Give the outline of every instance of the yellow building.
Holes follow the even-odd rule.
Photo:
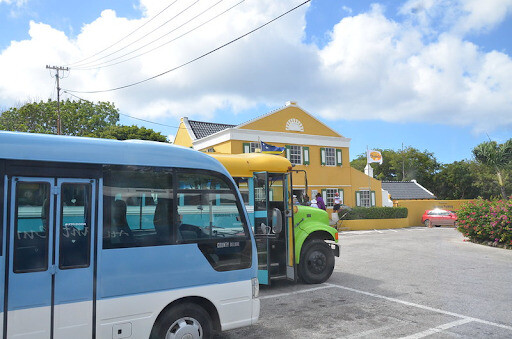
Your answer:
[[[294,102],[288,102],[284,107],[239,125],[218,124],[189,120],[185,116],[181,120],[180,125],[174,141],[175,144],[196,149],[205,152],[212,152],[234,154],[254,152],[259,150],[261,141],[271,145],[286,148],[282,155],[289,159],[296,170],[306,170],[309,192],[304,192],[305,186],[303,175],[294,175],[294,194],[299,197],[306,193],[312,198],[317,192],[322,194],[328,208],[332,208],[334,193],[339,193],[345,204],[351,206],[382,206],[381,182],[366,175],[350,166],[349,155],[350,139],[341,135],[300,107]]]

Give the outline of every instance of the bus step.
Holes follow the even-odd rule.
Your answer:
[[[257,269],[264,270],[268,267],[267,266],[266,264],[259,264]],[[272,268],[279,267],[279,263],[277,262],[273,262],[275,263],[271,263],[270,266]]]
[[[285,275],[274,275],[276,276],[272,276],[271,275],[270,280],[282,280],[287,278],[287,276]]]

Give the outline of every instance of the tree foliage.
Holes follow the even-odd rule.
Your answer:
[[[415,179],[423,186],[433,193],[440,199],[474,199],[479,197],[490,199],[503,195],[503,191],[512,193],[512,163],[502,160],[493,160],[492,164],[498,164],[503,185],[497,180],[496,165],[483,164],[482,154],[487,154],[493,151],[488,149],[482,150],[482,144],[475,148],[480,157],[476,160],[467,160],[459,161],[449,164],[439,164],[433,154],[427,151],[421,152],[411,147],[404,150],[380,150],[383,157],[383,165],[371,164],[374,170],[374,176],[380,180],[398,181]],[[351,162],[351,166],[363,172],[366,165],[366,154],[361,154]],[[512,142],[511,139],[502,145],[490,143],[493,149],[500,147],[507,149]],[[512,159],[512,156],[505,155],[505,158]],[[501,154],[507,154],[503,150]]]
[[[494,141],[485,142],[478,145],[473,149],[473,154],[475,157],[476,161],[494,170],[499,184],[502,197],[504,199],[506,198],[505,181],[504,183],[503,172],[512,162],[512,138],[501,145]]]
[[[134,125],[130,126],[118,125],[110,126],[98,134],[97,137],[121,140],[128,140],[132,139],[145,140],[149,140],[162,142],[166,142],[167,140],[166,136],[162,135],[162,134],[151,129],[148,129],[144,127],[139,127]]]
[[[474,184],[478,179],[479,165],[472,161],[467,161],[457,161],[451,164],[446,164],[441,166],[441,170],[434,176],[434,186],[433,193],[440,199],[471,199],[482,195],[480,189]]]
[[[158,132],[144,127],[119,125],[119,110],[110,102],[101,102],[95,103],[84,100],[75,101],[67,100],[60,103],[61,131],[62,135],[82,136],[115,139],[122,140],[133,139],[150,140],[166,142],[167,138]],[[57,102],[49,100],[45,102],[41,101],[26,104],[20,107],[11,108],[3,112],[0,116],[0,130],[17,131],[35,133],[57,134]]]
[[[93,103],[85,100],[75,101],[66,100],[60,103],[61,131],[62,135],[87,136],[94,136],[101,131],[108,127],[116,124],[119,119],[119,114],[118,110],[112,103],[104,102]],[[11,108],[3,112],[0,116],[0,129],[4,130],[37,133],[57,134],[57,102],[49,100],[46,102],[41,101],[39,102],[28,103],[18,108]]]
[[[440,167],[439,163],[433,154],[427,151],[422,152],[412,147],[407,147],[407,149],[396,151],[388,149],[384,150],[378,150],[382,153],[383,161],[381,165],[375,164],[371,164],[374,171],[374,177],[380,180],[399,181],[406,181],[415,179],[425,187],[430,190],[435,187],[433,179],[435,174],[439,171]],[[351,162],[351,166],[363,172],[366,165],[366,154],[361,154],[356,159]]]

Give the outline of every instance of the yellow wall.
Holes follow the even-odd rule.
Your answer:
[[[218,144],[214,146],[213,147],[216,153],[233,154],[232,149],[232,141],[227,141]],[[207,150],[207,149],[203,149],[199,151],[206,152]],[[208,149],[210,148],[209,146]]]
[[[364,230],[383,229],[400,228],[409,227],[407,218],[399,218],[395,219],[372,219],[350,220],[343,220],[338,228],[343,231],[346,230]]]
[[[182,119],[179,125],[179,127],[174,140],[174,144],[186,147],[192,147],[192,140],[184,124]]]
[[[338,137],[342,136],[328,127],[321,122],[299,108],[294,106],[288,106],[276,112],[278,114],[271,114],[256,120],[240,127],[242,129],[259,130],[291,133],[296,134],[305,134]],[[286,122],[290,119],[298,119],[302,124],[305,132],[289,131],[285,131]]]
[[[459,210],[462,204],[472,200],[398,200],[394,202],[394,206],[399,207],[408,207],[408,222],[409,226],[418,226],[422,225],[421,220],[423,213],[427,210],[438,208],[455,211]]]

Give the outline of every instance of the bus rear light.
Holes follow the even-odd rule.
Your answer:
[[[335,234],[335,241],[338,241],[339,239],[339,234],[337,231]]]

